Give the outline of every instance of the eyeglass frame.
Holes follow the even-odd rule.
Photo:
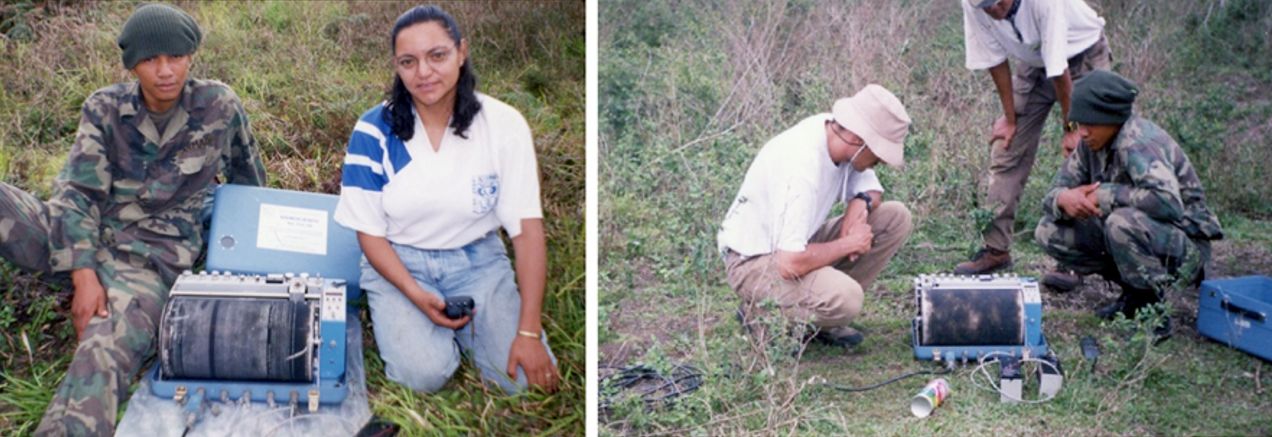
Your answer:
[[[453,56],[459,52],[459,45],[455,44],[450,46],[441,46],[435,47],[425,53],[425,57],[430,57],[439,53],[435,49],[446,48],[444,58],[437,60],[433,60],[425,59],[423,62],[436,72],[442,64],[443,65],[449,61]],[[406,66],[402,66],[401,62],[408,60],[420,63],[420,59],[413,54],[407,54],[393,57],[390,61],[394,69],[400,71],[409,71],[418,68],[418,65]]]

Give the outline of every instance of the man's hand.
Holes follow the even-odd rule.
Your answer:
[[[1016,124],[1005,117],[1007,116],[1000,116],[995,121],[993,125],[990,142],[991,146],[996,141],[1001,140],[1003,149],[1006,150],[1010,147],[1011,142],[1014,137],[1016,129]]]
[[[515,380],[517,367],[521,367],[525,373],[528,383],[535,387],[539,387],[548,392],[555,392],[560,378],[558,369],[552,362],[543,344],[537,339],[518,334],[512,344],[507,365],[507,373],[510,378]]]
[[[1064,157],[1067,159],[1080,143],[1081,138],[1076,131],[1071,131],[1063,135],[1062,144]]]
[[[93,316],[104,318],[108,317],[107,295],[94,269],[85,268],[74,270],[71,275],[74,291],[71,308],[73,325],[76,331],[77,339],[81,339],[84,330]]]
[[[404,291],[404,294],[435,324],[450,329],[460,329],[471,320],[472,315],[466,316],[462,318],[453,320],[445,316],[445,309],[446,305],[444,300],[433,294],[418,289],[408,292]],[[478,309],[474,309],[473,311],[474,315]]]
[[[1096,198],[1095,190],[1099,187],[1099,182],[1091,184],[1078,186],[1061,192],[1056,199],[1057,205],[1066,216],[1077,219],[1095,216],[1099,216],[1100,212]]]
[[[855,261],[858,256],[870,250],[872,246],[873,234],[868,223],[863,221],[858,223],[854,223],[842,240],[846,242],[849,249],[847,253],[850,261]]]
[[[1098,190],[1096,190],[1100,184],[1098,182],[1091,185],[1094,185],[1094,187],[1085,193],[1085,198],[1087,202],[1094,206],[1098,215],[1100,210],[1099,205]]]

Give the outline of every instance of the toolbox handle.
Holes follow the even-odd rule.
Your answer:
[[[1226,299],[1223,299],[1220,304],[1221,308],[1230,312],[1236,313],[1244,317],[1260,322],[1264,322],[1266,317],[1264,313],[1240,306],[1237,304],[1233,303]]]

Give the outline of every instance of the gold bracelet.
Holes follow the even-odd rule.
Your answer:
[[[540,335],[532,332],[521,330],[517,330],[517,334],[521,336],[533,338],[538,339],[540,338]]]

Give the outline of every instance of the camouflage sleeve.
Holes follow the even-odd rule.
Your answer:
[[[224,156],[227,183],[243,185],[262,186],[266,185],[266,171],[261,157],[259,148],[251,131],[250,123],[245,110],[235,95],[231,105],[232,114],[229,129],[231,140],[228,156]]]
[[[1089,149],[1083,146],[1077,149],[1061,166],[1056,175],[1052,187],[1043,198],[1042,207],[1045,213],[1056,218],[1064,217],[1063,213],[1058,206],[1056,202],[1058,196],[1061,192],[1073,187],[1089,183],[1090,177],[1087,171],[1087,163],[1091,158]]]
[[[66,162],[56,180],[49,204],[51,229],[49,242],[52,267],[54,271],[65,271],[83,268],[96,268],[95,255],[99,240],[101,212],[98,206],[106,200],[112,180],[104,138],[103,115],[98,107],[104,100],[96,95],[90,97],[84,104],[76,138]]]
[[[1172,164],[1165,157],[1160,148],[1147,143],[1140,143],[1121,151],[1126,171],[1132,182],[1131,184],[1106,183],[1101,185],[1097,192],[1101,214],[1105,217],[1118,207],[1133,207],[1158,220],[1170,223],[1179,220],[1183,214],[1183,205],[1181,199],[1178,180],[1175,175]]]

